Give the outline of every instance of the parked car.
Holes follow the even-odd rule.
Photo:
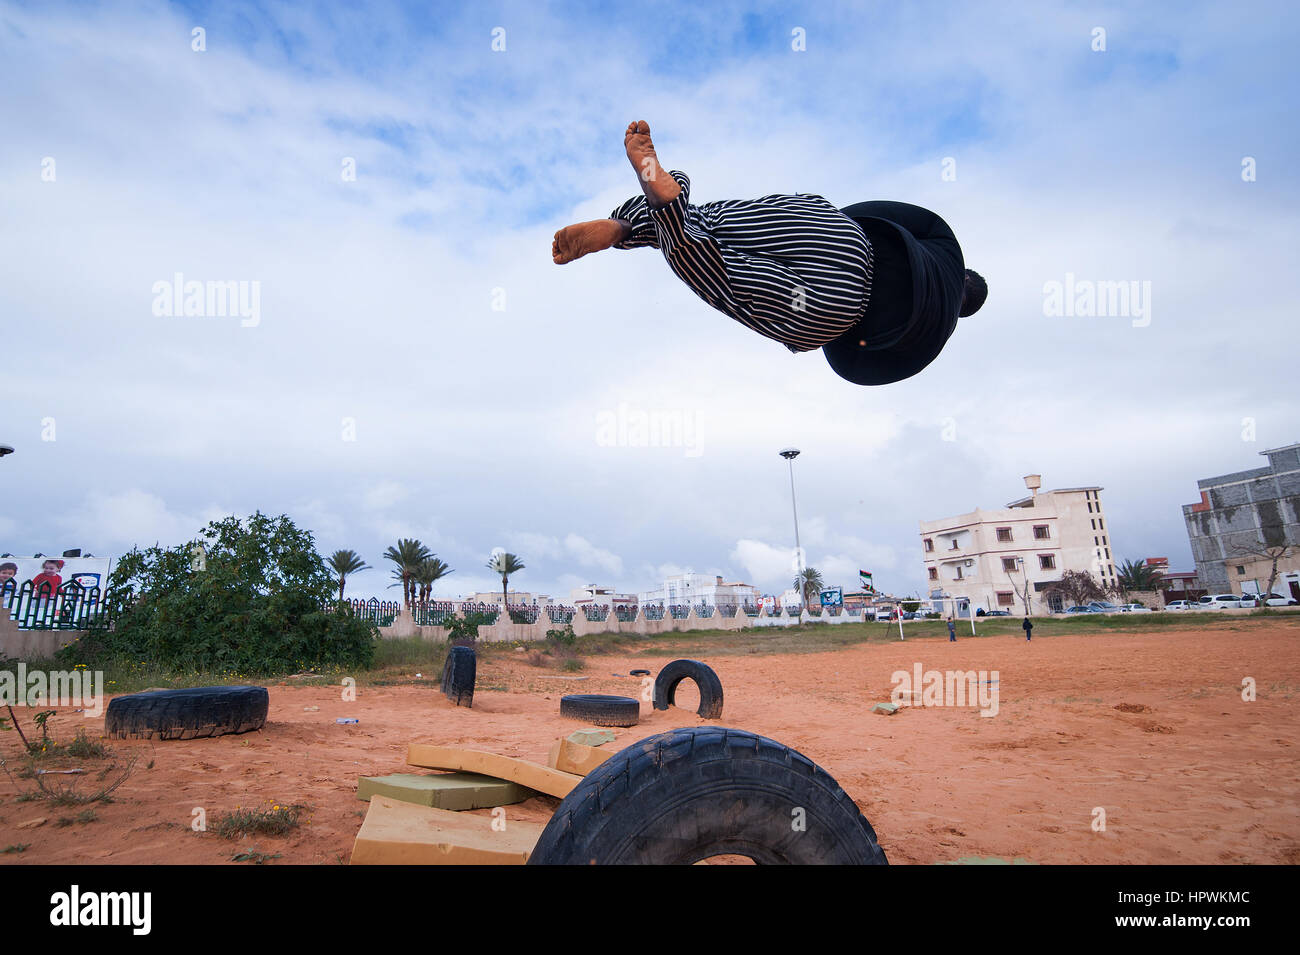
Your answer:
[[[1181,600],[1177,600],[1169,603],[1165,609],[1175,611],[1182,611],[1198,609],[1199,605],[1196,601]]]
[[[1297,605],[1298,601],[1293,598],[1289,598],[1275,592],[1267,595],[1263,602],[1270,606],[1282,606]],[[1250,595],[1263,598],[1265,595]]]
[[[1091,605],[1086,606],[1073,606],[1068,608],[1063,612],[1066,614],[1076,615],[1083,614],[1092,614],[1100,612]]]
[[[1094,609],[1095,612],[1110,613],[1117,612],[1120,610],[1119,606],[1107,601],[1093,601],[1088,604],[1089,607]]]
[[[1119,606],[1119,612],[1126,613],[1152,613],[1151,609],[1136,603],[1131,603]]]
[[[1004,610],[990,610],[985,612],[985,616],[994,616],[998,617],[1011,616],[1011,612]]]
[[[1228,594],[1208,595],[1201,597],[1199,603],[1199,609],[1205,610],[1226,609],[1240,609],[1242,605],[1241,598],[1237,595],[1229,593]],[[1254,606],[1252,600],[1246,606]]]

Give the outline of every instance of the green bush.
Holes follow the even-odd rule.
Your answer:
[[[447,642],[466,641],[473,641],[477,640],[479,626],[492,625],[495,616],[490,613],[470,612],[460,616],[453,615],[448,617],[443,621],[443,625],[448,631]]]
[[[322,666],[368,667],[373,660],[376,630],[336,604],[336,582],[317,550],[310,532],[298,529],[288,517],[271,518],[259,512],[244,520],[232,517],[210,523],[198,536],[207,553],[196,559],[192,545],[131,551],[118,562],[109,579],[106,598],[114,624],[111,630],[97,630],[60,651],[59,659],[66,664],[129,660],[166,668],[271,674]]]
[[[548,641],[559,646],[573,646],[576,640],[576,634],[571,622],[560,629],[548,629],[546,636]]]

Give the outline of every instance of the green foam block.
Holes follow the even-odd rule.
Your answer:
[[[402,801],[445,810],[461,811],[515,804],[537,795],[536,791],[515,783],[476,773],[461,772],[429,775],[397,774],[379,777],[360,777],[358,785],[358,798],[367,801],[374,795],[381,795]]]

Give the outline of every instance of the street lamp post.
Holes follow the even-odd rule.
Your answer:
[[[801,600],[805,596],[803,579],[804,561],[799,535],[795,489],[793,474],[793,461],[800,453],[798,448],[788,447],[779,452],[780,456],[786,459],[789,465],[793,514],[796,545],[795,558],[796,572],[800,582]],[[801,611],[802,617],[802,611],[808,609],[804,606]]]

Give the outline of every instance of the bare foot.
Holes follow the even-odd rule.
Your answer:
[[[673,201],[680,193],[680,185],[661,166],[651,139],[649,127],[645,121],[637,121],[629,124],[625,136],[625,148],[629,160],[637,172],[641,187],[652,205],[661,206]]]
[[[607,218],[569,225],[557,232],[554,237],[552,251],[554,264],[565,264],[590,253],[607,249],[626,238],[630,231],[629,225],[622,220]]]

